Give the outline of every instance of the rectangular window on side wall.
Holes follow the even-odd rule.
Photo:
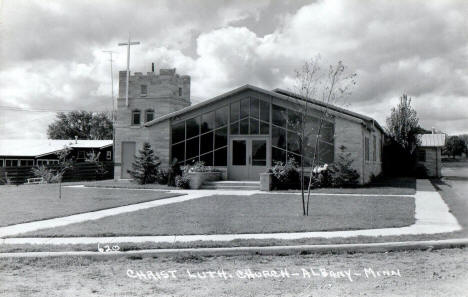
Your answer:
[[[106,156],[106,160],[112,160],[112,151],[107,151]]]
[[[140,88],[140,92],[141,90],[140,95],[143,96],[147,96],[148,92],[148,90],[147,85],[141,85]]]
[[[370,153],[369,151],[370,147],[369,138],[367,137],[365,137],[365,161],[369,161],[370,159]]]
[[[182,95],[182,88],[179,87],[178,92],[179,97],[183,96]]]
[[[2,159],[0,159],[0,167],[4,167],[4,160]]]
[[[18,160],[11,159],[7,159],[5,162],[5,167],[17,167],[18,165]]]
[[[145,114],[145,122],[148,122],[153,120],[154,118],[154,111],[150,110],[147,110]]]
[[[373,161],[376,162],[377,160],[377,139],[375,135],[373,137]]]
[[[140,113],[141,115],[140,111],[136,110],[132,112],[132,125],[140,125]]]

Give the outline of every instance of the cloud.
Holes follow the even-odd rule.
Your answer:
[[[468,37],[465,32],[468,3],[460,1],[291,1],[161,1],[156,4],[149,1],[68,1],[64,2],[34,1],[7,1],[2,13],[3,27],[1,31],[7,42],[2,42],[0,65],[0,105],[17,106],[32,108],[109,110],[110,78],[108,56],[101,50],[111,49],[116,51],[114,66],[116,79],[118,70],[125,69],[125,48],[115,46],[125,39],[128,31],[142,44],[132,47],[132,71],[150,72],[151,62],[155,62],[158,68],[176,67],[179,73],[192,75],[192,102],[199,102],[247,83],[270,89],[291,87],[292,76],[305,60],[320,54],[325,64],[342,60],[349,70],[358,74],[358,84],[348,99],[349,108],[376,118],[382,125],[398,98],[404,91],[412,97],[422,125],[426,128],[435,127],[450,133],[468,132]],[[21,129],[11,126],[0,128],[0,135],[21,135]],[[45,136],[45,123],[31,128]]]

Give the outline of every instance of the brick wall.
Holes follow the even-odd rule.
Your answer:
[[[141,149],[144,142],[149,142],[156,154],[161,160],[163,166],[167,166],[169,162],[170,129],[168,120],[154,125],[149,128],[143,126],[145,119],[145,111],[150,110],[154,111],[154,117],[155,119],[188,106],[190,105],[190,76],[176,74],[174,69],[161,69],[159,75],[149,71],[145,76],[141,73],[137,72],[129,77],[129,95],[128,106],[126,106],[125,92],[126,90],[126,71],[119,71],[119,97],[117,100],[117,108],[115,126],[115,162],[114,175],[116,179],[121,178],[122,146],[122,142],[127,141],[136,142],[136,154]],[[132,125],[132,113],[135,109],[140,111],[140,125]],[[146,94],[142,94],[141,85],[146,85]],[[179,88],[182,90],[179,95]]]
[[[335,119],[335,160],[338,160],[339,154],[344,153],[349,153],[353,161],[352,165],[356,171],[357,170],[360,175],[360,183],[364,184],[369,182],[372,175],[376,176],[381,173],[382,168],[381,157],[381,143],[383,135],[376,127],[368,127],[358,121],[337,117]],[[365,137],[369,137],[369,161],[365,161]],[[373,159],[374,154],[373,139],[374,134],[376,137],[376,160]],[[340,149],[344,147],[344,151]]]

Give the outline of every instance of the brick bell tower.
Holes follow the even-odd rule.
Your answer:
[[[143,124],[183,108],[191,105],[190,96],[190,76],[177,74],[175,69],[160,69],[159,74],[154,73],[154,62],[152,65],[152,71],[145,74],[138,72],[129,75],[128,102],[128,106],[126,103],[126,71],[119,71],[119,87],[115,123],[115,164],[114,175],[116,179],[123,178],[129,178],[126,172],[142,143],[150,140]]]
[[[152,68],[152,72],[149,72],[145,75],[140,72],[136,72],[129,76],[128,106],[126,106],[125,98],[126,86],[126,71],[119,71],[119,91],[117,101],[117,107],[116,126],[120,127],[141,125],[148,121],[178,110],[191,105],[190,96],[190,76],[176,74],[176,69],[160,69],[159,74],[154,73],[154,62]],[[136,112],[140,112],[140,119],[139,124],[137,118]],[[151,118],[151,111],[153,114]]]

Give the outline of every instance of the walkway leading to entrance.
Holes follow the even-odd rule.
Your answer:
[[[2,239],[1,244],[87,244],[127,242],[131,243],[152,242],[160,243],[165,242],[221,241],[228,241],[238,239],[279,239],[286,240],[306,238],[332,238],[341,237],[374,236],[409,235],[442,233],[460,231],[461,227],[439,194],[428,180],[418,180],[417,189],[423,189],[417,191],[415,195],[416,210],[415,215],[416,223],[408,227],[342,231],[277,233],[251,234],[225,234],[203,235],[163,236],[133,236],[111,237],[75,237],[53,238],[10,238]],[[59,218],[0,228],[0,236],[11,236],[16,234],[75,223],[90,220],[94,220],[104,217],[137,210],[190,200],[212,195],[251,195],[266,192],[254,191],[239,191],[187,190],[174,190],[173,193],[187,194],[177,197],[99,211]]]

